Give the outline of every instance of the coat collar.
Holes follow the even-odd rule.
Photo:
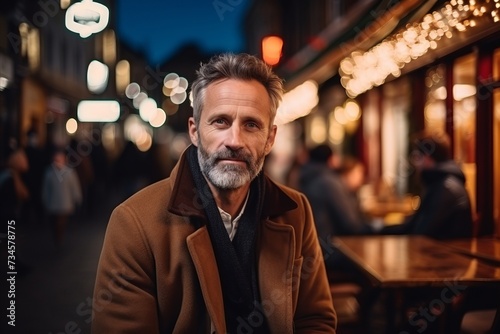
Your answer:
[[[172,195],[168,204],[168,210],[172,213],[182,216],[190,216],[205,217],[205,213],[200,199],[200,195],[195,186],[193,180],[186,157],[186,151],[184,151],[179,161],[173,169],[170,177],[175,180],[172,191]],[[269,177],[265,176],[265,194],[264,205],[262,211],[262,217],[275,217],[280,215],[287,211],[297,208],[297,203],[282,191]]]

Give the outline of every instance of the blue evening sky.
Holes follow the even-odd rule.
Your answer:
[[[196,42],[204,52],[230,51],[234,52],[243,51],[244,45],[242,20],[251,0],[246,0],[116,0],[116,12],[117,33],[120,38],[125,41],[135,49],[142,50],[146,54],[150,64],[155,65],[164,61],[174,54],[177,49],[188,42]]]

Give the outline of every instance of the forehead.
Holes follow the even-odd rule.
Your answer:
[[[206,90],[206,107],[222,106],[227,105],[229,106],[236,105],[243,107],[256,108],[256,109],[268,112],[270,111],[270,98],[266,89],[262,84],[255,80],[224,79],[215,82],[209,85]]]

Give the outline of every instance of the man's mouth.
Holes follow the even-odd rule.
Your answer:
[[[219,159],[220,162],[235,164],[246,164],[246,161],[239,159],[223,158],[225,159]]]

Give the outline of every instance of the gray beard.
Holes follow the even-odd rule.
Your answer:
[[[242,151],[234,151],[227,149],[218,151],[211,155],[206,151],[200,141],[198,141],[198,158],[200,169],[203,174],[211,184],[220,189],[227,190],[235,190],[251,182],[259,173],[263,167],[265,155],[258,157],[257,161],[253,161],[252,156]],[[241,166],[229,164],[219,164],[219,159],[235,158],[246,162],[247,168]]]

